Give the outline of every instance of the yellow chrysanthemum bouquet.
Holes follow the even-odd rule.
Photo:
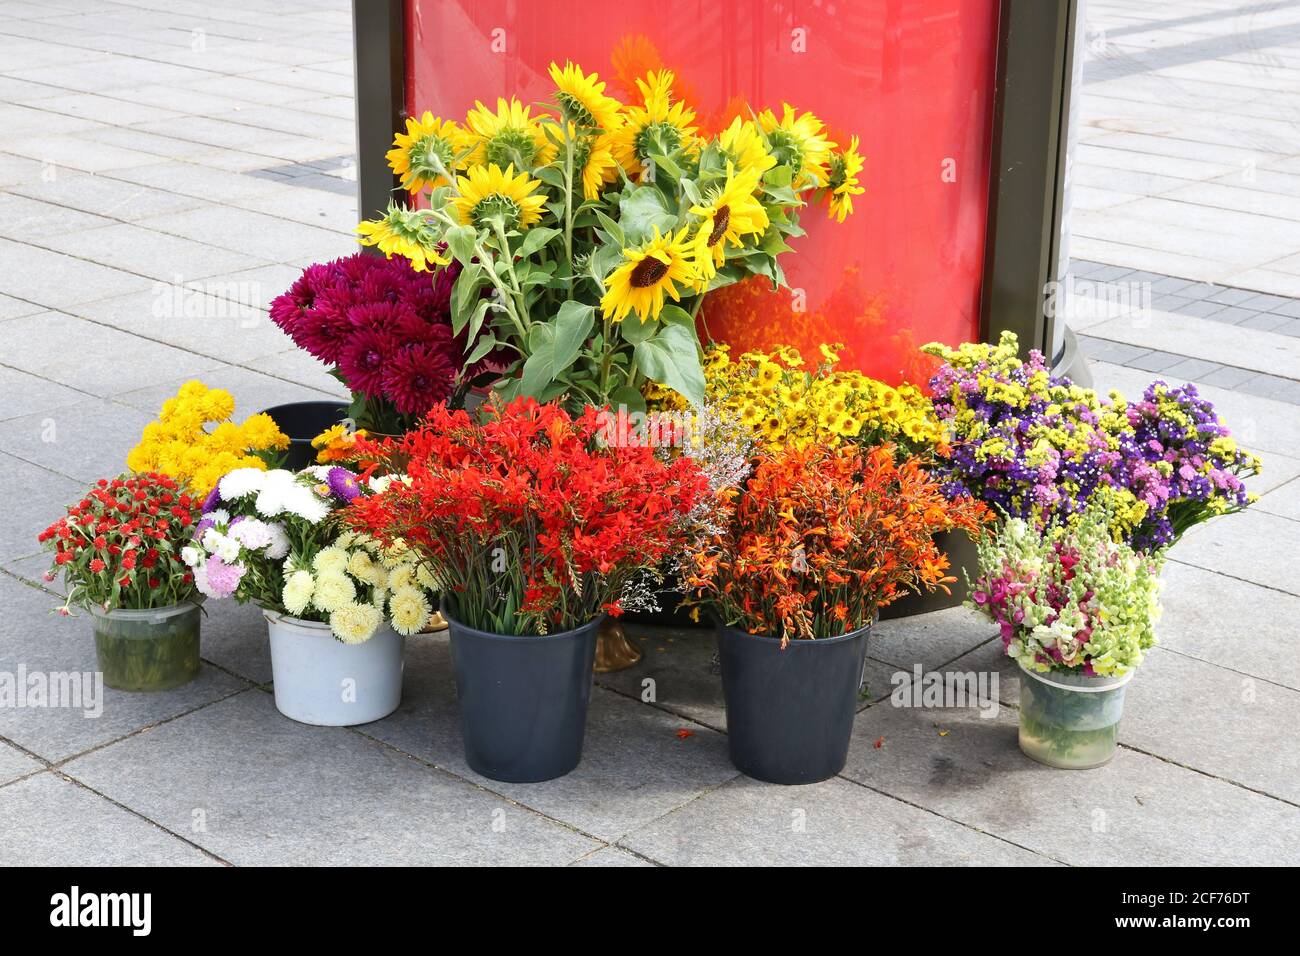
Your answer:
[[[572,403],[644,408],[642,388],[647,381],[661,383],[697,405],[704,398],[705,382],[694,318],[706,293],[757,274],[784,285],[779,258],[799,234],[798,211],[810,198],[827,200],[831,218],[841,222],[851,211],[862,163],[855,136],[844,150],[828,139],[820,119],[789,106],[736,118],[711,137],[700,134],[693,111],[673,96],[673,72],[654,71],[636,82],[640,96],[625,104],[608,95],[598,76],[569,63],[551,65],[553,101],[536,112],[514,99],[498,99],[495,110],[479,102],[462,123],[425,115],[409,119],[387,159],[419,207],[393,203],[381,217],[358,226],[363,242],[409,259],[417,269],[439,269],[455,260],[463,267],[452,293],[453,326],[477,344],[467,363],[500,351],[510,358],[498,387],[509,397],[528,394],[544,401],[566,395]]]
[[[145,426],[141,439],[127,456],[127,467],[138,473],[156,472],[187,481],[192,492],[202,496],[210,492],[222,475],[236,468],[253,467],[264,471],[289,445],[289,440],[268,414],[257,413],[238,425],[232,419],[235,408],[234,398],[225,389],[210,389],[200,381],[192,380],[184,384],[177,394],[164,402],[159,417]]]
[[[893,387],[853,370],[837,370],[839,347],[821,345],[821,361],[810,369],[798,350],[784,346],[769,352],[752,351],[733,359],[726,345],[713,345],[705,352],[704,365],[707,398],[737,423],[751,430],[760,446],[773,453],[784,447],[833,446],[852,443],[868,447],[890,442],[904,455],[928,455],[942,443],[942,433],[930,399],[921,389],[909,384]],[[645,392],[653,408],[681,409],[684,404],[679,396],[664,387],[651,385]]]

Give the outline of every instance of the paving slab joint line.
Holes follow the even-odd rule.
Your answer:
[[[896,801],[972,831],[997,840],[1058,864],[1066,866],[1074,865],[1053,857],[1046,853],[1018,843],[1010,839],[955,818],[946,815],[936,810],[903,798],[889,792],[840,774],[838,778],[867,790]]]
[[[12,579],[17,583],[24,585],[43,594],[47,594],[56,598],[63,597],[45,587],[39,583],[26,578],[17,574],[8,568],[0,567],[0,575],[6,576]]]
[[[126,734],[101,743],[82,751],[56,761],[46,761],[52,770],[56,770],[73,761],[162,726],[243,693],[247,692],[255,687],[251,682],[243,681],[251,685],[236,689],[184,711],[138,728]]]
[[[1226,777],[1218,775],[1141,748],[1121,741],[1118,746],[1128,750],[1148,756],[1170,765],[1176,766],[1213,780],[1227,784],[1300,810],[1300,803]]]
[[[680,719],[712,731],[725,735],[726,733],[725,727],[717,727],[698,717],[694,717],[674,710],[665,703],[658,701],[649,702],[642,700],[639,695],[628,693],[617,687],[606,684],[597,679],[593,683],[601,688],[633,702],[647,706]]]
[[[1155,646],[1164,652],[1192,660],[1256,681],[1290,691],[1300,693],[1300,687],[1290,686],[1272,678],[1246,672],[1215,661],[1206,659],[1174,648],[1162,646],[1159,642]]]
[[[1167,561],[1196,569],[1244,583],[1286,595],[1290,597],[1300,597],[1300,594],[1271,585],[1227,573],[1220,570],[1193,563],[1193,562],[1168,556]],[[1266,512],[1271,517],[1282,517]]]
[[[0,367],[56,385],[78,393],[89,399],[98,399],[102,397],[86,391],[73,385],[67,385],[40,373],[16,367],[0,361]],[[41,306],[41,312],[59,311],[45,306]],[[74,318],[81,318],[76,316],[70,316]]]
[[[125,804],[112,798],[65,772],[58,769],[50,769],[54,775],[103,799],[113,805],[148,823],[157,829],[188,845],[210,859],[228,868],[233,864],[205,847]]]

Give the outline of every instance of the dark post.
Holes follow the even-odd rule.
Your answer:
[[[1046,314],[1047,284],[1063,278],[1061,232],[1078,0],[1002,0],[993,125],[989,210],[982,301],[981,332],[985,341],[994,341],[1002,330],[1016,331],[1023,349],[1038,348],[1052,360],[1053,367],[1086,383],[1087,373],[1070,333]]]
[[[399,0],[353,0],[357,145],[357,181],[359,218],[369,218],[386,209],[398,182],[387,166],[385,154],[391,146],[394,133],[403,127],[405,119],[403,1]]]

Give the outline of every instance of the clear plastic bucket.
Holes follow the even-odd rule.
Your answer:
[[[1021,666],[1019,714],[1019,742],[1021,750],[1032,759],[1049,766],[1068,769],[1087,769],[1100,766],[1110,761],[1116,752],[1119,725],[1123,710],[1125,688],[1132,676],[1132,671],[1121,677],[1103,677],[1050,672],[1041,674],[1030,671]]]
[[[122,609],[106,611],[91,607],[93,629],[99,666],[107,686],[118,690],[147,692],[168,690],[183,685],[197,676],[200,666],[200,607],[193,602],[166,607],[142,610]]]

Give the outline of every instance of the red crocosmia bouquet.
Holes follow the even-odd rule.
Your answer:
[[[66,615],[70,606],[107,610],[164,608],[192,600],[196,594],[193,574],[179,557],[180,546],[188,543],[203,503],[190,495],[184,484],[154,472],[99,480],[78,503],[67,507],[67,514],[38,535],[38,540],[53,552],[53,566],[45,578],[52,581],[61,570],[67,586],[67,598],[60,611]]]
[[[309,266],[286,292],[271,301],[270,317],[297,345],[331,368],[333,374],[354,394],[350,416],[360,427],[382,433],[401,433],[438,402],[456,403],[475,375],[482,371],[483,353],[471,357],[475,362],[466,370],[467,337],[454,334],[451,321],[451,294],[460,267],[451,266],[433,275],[415,271],[407,260],[399,256],[386,259],[364,253]]]
[[[346,514],[352,525],[390,546],[399,540],[418,551],[442,586],[448,609],[461,624],[489,632],[513,635],[558,633],[584,625],[604,612],[617,616],[645,596],[644,576],[653,576],[666,559],[679,554],[690,531],[689,514],[708,493],[707,479],[689,457],[664,463],[646,446],[600,446],[600,414],[592,408],[574,419],[561,406],[524,398],[487,408],[485,424],[475,424],[466,413],[436,406],[420,428],[398,439],[365,443],[365,454],[407,477],[389,482],[384,491],[355,499]]]
[[[948,560],[933,540],[936,534],[960,528],[973,535],[991,513],[971,497],[950,502],[916,457],[898,460],[892,444],[873,447],[788,446],[761,455],[742,492],[725,491],[721,532],[693,540],[683,559],[683,579],[691,590],[692,603],[709,607],[723,623],[754,634],[790,640],[834,637],[870,624],[878,610],[909,591],[931,590],[956,581],[947,574]]]

